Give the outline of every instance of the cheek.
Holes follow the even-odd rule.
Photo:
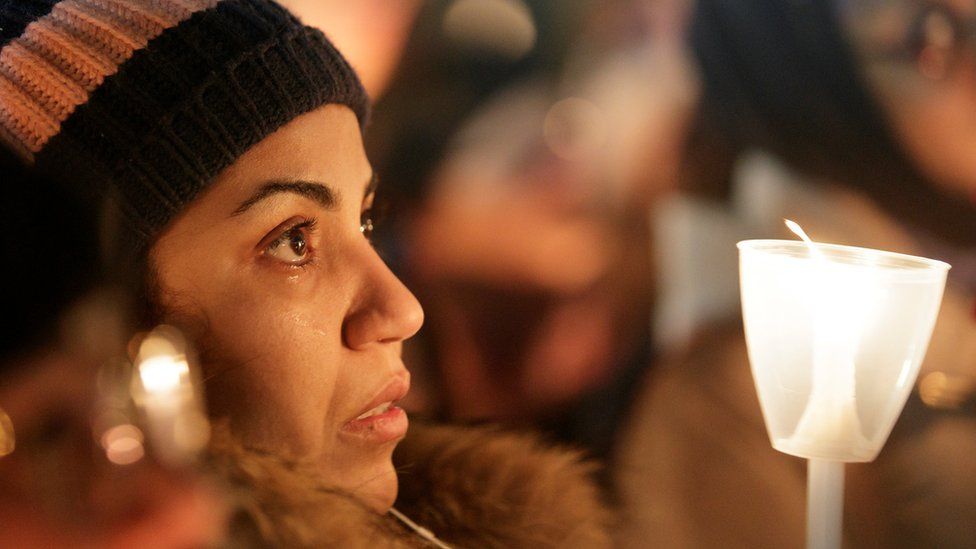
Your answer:
[[[202,304],[202,313],[207,319],[205,332],[200,344],[207,384],[208,402],[214,417],[228,416],[237,432],[251,445],[303,455],[319,451],[329,436],[334,414],[338,372],[342,351],[340,335],[341,317],[329,311],[338,309],[326,301],[329,295],[311,295],[294,287],[256,284],[256,277],[243,276],[222,285],[222,290]]]
[[[906,150],[926,175],[950,192],[963,195],[971,195],[976,189],[976,154],[971,153],[976,147],[976,75],[960,74],[950,82],[931,84],[924,90],[888,89],[881,95],[894,127]]]
[[[944,104],[924,107],[916,116],[908,117],[901,124],[911,152],[916,158],[919,165],[935,182],[951,192],[968,195],[976,190],[976,154],[972,154],[976,147],[976,114],[976,101],[961,101],[957,98],[950,98]]]

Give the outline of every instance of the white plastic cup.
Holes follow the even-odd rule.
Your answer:
[[[740,241],[740,280],[745,332],[752,372],[770,440],[774,449],[803,458],[848,462],[872,462],[882,448],[913,387],[937,317],[949,265],[943,262],[900,254],[839,245],[817,244],[815,253],[802,241],[772,240]]]

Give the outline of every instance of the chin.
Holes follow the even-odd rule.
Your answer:
[[[398,479],[392,457],[395,444],[388,443],[379,448],[365,448],[361,445],[339,447],[334,455],[320,464],[324,482],[349,495],[379,514],[387,513],[397,498],[398,492]]]
[[[398,479],[392,463],[388,463],[386,469],[378,475],[371,477],[371,479],[362,484],[355,492],[356,497],[377,513],[384,514],[388,512],[395,502],[398,492]]]

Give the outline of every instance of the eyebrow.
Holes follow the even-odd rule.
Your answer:
[[[256,204],[275,195],[285,193],[296,194],[311,199],[327,209],[335,209],[339,203],[339,197],[331,188],[322,183],[307,181],[273,181],[266,183],[247,199],[238,206],[231,215],[236,216],[243,214]]]
[[[336,192],[324,183],[309,181],[271,181],[263,185],[253,194],[238,206],[231,215],[236,216],[243,214],[256,204],[275,195],[285,193],[296,194],[312,200],[328,210],[336,209],[340,203],[340,197]],[[375,192],[379,179],[374,171],[364,193],[364,198]]]

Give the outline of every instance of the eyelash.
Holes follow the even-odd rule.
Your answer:
[[[288,267],[304,268],[311,264],[314,260],[314,249],[309,245],[310,237],[315,232],[317,221],[315,218],[303,218],[283,231],[264,247],[264,252],[271,251],[282,245],[287,245],[289,240],[296,232],[300,231],[304,233],[307,250],[308,259],[300,263],[289,264]]]
[[[303,218],[281,232],[263,248],[265,253],[282,245],[286,245],[291,237],[298,231],[304,232],[305,239],[309,257],[306,261],[289,265],[289,267],[305,268],[314,261],[314,249],[309,246],[310,236],[314,234],[317,223],[316,218]],[[376,224],[377,211],[373,206],[362,211],[360,215],[360,231],[368,241],[372,243]]]

